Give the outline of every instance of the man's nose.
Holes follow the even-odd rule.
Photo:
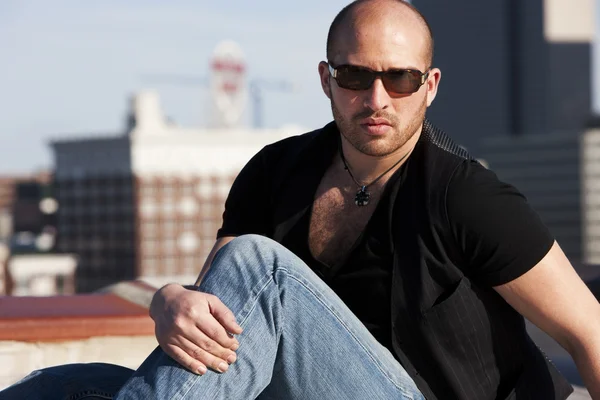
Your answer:
[[[391,99],[380,78],[376,78],[370,88],[366,90],[365,96],[364,105],[374,111],[385,109],[389,106]]]

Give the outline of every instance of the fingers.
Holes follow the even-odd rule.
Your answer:
[[[218,297],[214,296],[208,297],[210,311],[211,313],[219,323],[223,326],[226,331],[234,334],[238,334],[242,333],[242,329],[237,323],[235,317],[231,311],[224,305]]]
[[[185,336],[180,335],[184,340],[179,341],[187,346],[184,350],[195,359],[200,360],[197,356],[200,352],[196,349],[199,349],[215,357],[228,364],[235,362],[237,358],[235,351],[231,349],[232,345],[230,344],[231,340],[224,346],[210,337],[199,329],[195,328],[188,331]],[[237,339],[232,340],[237,344]],[[207,319],[212,317],[208,316]]]
[[[227,371],[230,364],[236,361],[237,357],[235,352],[239,347],[239,341],[230,333],[241,333],[242,329],[237,325],[233,313],[215,296],[204,293],[187,291],[177,294],[174,298],[167,301],[163,312],[155,316],[155,333],[161,347],[170,357],[189,370],[197,374],[205,374],[208,368],[221,372]]]
[[[214,355],[191,342],[185,339],[184,339],[179,342],[179,347],[192,358],[207,367],[215,371],[222,373],[226,372],[229,368],[229,364],[230,364],[236,361],[236,357],[234,353],[228,360],[226,360]]]
[[[221,323],[215,319],[211,314],[205,318],[199,321],[196,321],[196,325],[198,329],[211,343],[203,341],[200,347],[218,356],[219,354],[212,351],[211,350],[219,351],[219,348],[231,349],[227,351],[236,351],[239,347],[239,343],[237,339],[228,333]],[[205,345],[210,346],[212,342],[216,347],[212,347],[206,348]]]
[[[237,358],[234,352],[226,360],[212,354],[186,339],[182,337],[178,337],[176,342],[162,347],[167,354],[177,362],[195,374],[204,375],[208,368],[221,373],[225,373],[229,369],[229,365],[235,362]]]
[[[201,362],[195,359],[188,354],[182,349],[175,345],[167,345],[165,346],[161,346],[162,348],[170,357],[193,373],[203,375],[207,372],[207,367]]]

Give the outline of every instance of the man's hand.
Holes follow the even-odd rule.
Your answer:
[[[221,372],[227,371],[228,365],[236,361],[236,351],[240,344],[231,334],[240,334],[242,330],[235,320],[233,313],[214,295],[186,289],[180,285],[170,284],[157,291],[152,300],[150,307],[150,316],[155,322],[155,334],[161,348],[172,358],[191,371],[198,374],[205,374],[208,368]]]

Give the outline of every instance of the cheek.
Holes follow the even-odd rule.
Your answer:
[[[412,96],[396,99],[392,102],[394,109],[395,113],[400,116],[408,117],[414,115],[420,111],[426,104],[426,100],[427,100],[425,96]]]
[[[363,111],[364,107],[362,105],[360,98],[355,94],[351,92],[347,91],[343,92],[339,91],[333,93],[332,100],[338,110],[339,113],[345,116],[352,116]]]

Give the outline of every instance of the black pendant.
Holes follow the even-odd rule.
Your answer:
[[[370,193],[366,190],[366,186],[362,186],[357,192],[355,196],[355,204],[360,207],[368,205],[370,198]]]

